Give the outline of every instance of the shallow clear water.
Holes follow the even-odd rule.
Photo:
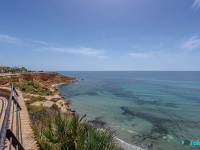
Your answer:
[[[66,75],[70,75],[78,78],[80,81],[76,83],[68,85],[64,85],[59,88],[60,92],[68,99],[71,101],[72,107],[80,114],[87,114],[88,120],[94,120],[101,123],[107,127],[110,127],[115,130],[117,136],[128,143],[155,150],[184,150],[193,149],[193,146],[184,146],[179,143],[180,139],[196,140],[200,139],[200,72],[60,72]]]

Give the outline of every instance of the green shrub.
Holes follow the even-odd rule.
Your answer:
[[[22,81],[18,82],[15,82],[14,85],[22,91],[27,93],[36,94],[44,96],[48,95],[52,95],[52,93],[48,88],[42,87],[42,86],[38,84],[33,82],[34,81]]]
[[[114,142],[113,137],[110,131],[106,130],[102,130],[94,128],[86,124],[84,120],[85,116],[81,117],[81,118],[76,115],[74,116],[68,116],[60,114],[59,112],[53,109],[42,109],[44,110],[36,111],[32,111],[31,115],[31,119],[33,123],[33,128],[35,132],[38,143],[43,150],[121,150]]]

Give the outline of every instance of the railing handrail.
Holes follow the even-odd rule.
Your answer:
[[[5,146],[6,132],[7,134],[8,124],[10,114],[11,106],[13,95],[13,84],[11,84],[11,88],[10,95],[8,100],[7,109],[6,107],[5,115],[3,120],[2,127],[0,133],[0,149],[3,150]]]
[[[5,115],[4,116],[3,121],[0,132],[0,150],[4,150],[5,146],[5,141],[7,138],[10,142],[11,139],[10,146],[11,148],[11,145],[15,147],[15,148],[19,150],[23,150],[24,149],[20,142],[19,143],[18,135],[16,136],[12,131],[12,129],[9,129],[9,118],[10,118],[12,103],[13,105],[13,109],[15,104],[17,109],[16,114],[17,116],[21,108],[17,100],[16,96],[18,96],[18,94],[16,90],[13,85],[13,83],[11,83],[10,86],[11,86],[9,98],[7,100],[7,106],[5,111]],[[16,127],[16,131],[19,132],[18,130]],[[17,122],[16,125],[17,126],[18,126]],[[22,138],[21,141],[22,143]],[[13,115],[12,117],[14,117]],[[18,119],[17,121],[19,121]]]

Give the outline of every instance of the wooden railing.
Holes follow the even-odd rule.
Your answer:
[[[23,143],[22,138],[21,119],[20,113],[21,109],[21,108],[18,102],[18,94],[12,83],[11,82],[10,87],[9,96],[8,96],[4,98],[0,98],[2,104],[0,105],[2,106],[0,112],[0,119],[2,120],[0,124],[1,128],[0,133],[0,150],[8,149],[10,150],[14,149],[19,150],[24,150],[23,146],[22,145]]]

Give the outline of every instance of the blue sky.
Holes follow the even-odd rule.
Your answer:
[[[22,0],[18,1],[14,0],[0,0],[0,65],[19,66],[25,66],[32,69],[41,70],[131,70],[200,70],[200,0]]]

